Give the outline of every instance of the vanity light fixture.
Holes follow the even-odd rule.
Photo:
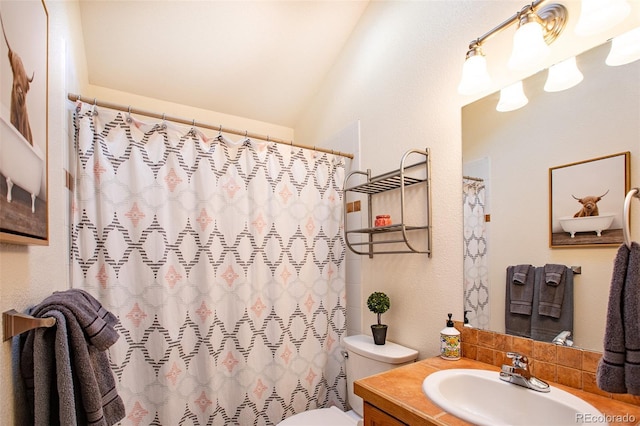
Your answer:
[[[524,106],[528,103],[528,99],[524,93],[522,80],[517,82],[500,90],[500,98],[496,108],[497,111],[502,112],[514,111]]]
[[[576,57],[573,56],[554,65],[548,69],[548,74],[544,89],[547,92],[557,92],[569,89],[580,83],[584,79],[583,75],[578,68],[576,62]]]
[[[567,17],[566,9],[563,5],[554,3],[545,6],[536,11],[536,9],[544,0],[536,0],[525,6],[518,12],[491,30],[470,43],[463,69],[462,79],[458,87],[459,93],[467,95],[478,94],[490,87],[490,80],[486,71],[486,60],[480,48],[487,39],[517,22],[518,28],[514,36],[514,48],[508,66],[513,69],[524,70],[534,69],[540,67],[549,52],[548,44],[552,43],[564,29]],[[467,71],[469,67],[476,72]]]
[[[581,0],[581,9],[579,18],[575,28],[575,33],[581,36],[587,36],[597,34],[613,27],[624,20],[629,15],[631,8],[627,0]]]
[[[640,26],[634,29],[612,39],[610,51],[606,59],[605,63],[610,66],[615,66],[624,65],[640,59]]]

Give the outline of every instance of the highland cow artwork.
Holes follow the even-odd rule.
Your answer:
[[[625,152],[555,167],[549,169],[550,207],[550,247],[590,246],[617,246],[623,242],[622,227],[622,208],[626,194],[630,186],[629,176],[630,153]]]
[[[0,85],[0,242],[48,245],[47,160],[48,138],[47,128],[48,112],[48,14],[43,0],[1,1],[0,4]]]

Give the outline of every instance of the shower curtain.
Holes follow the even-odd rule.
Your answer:
[[[199,131],[164,122],[146,124],[120,112],[78,103],[75,114],[74,144],[77,158],[71,229],[71,276],[73,286],[89,291],[119,318],[119,339],[110,352],[110,361],[127,413],[122,425],[273,425],[291,414],[321,406],[335,405],[346,409],[346,380],[340,343],[345,331],[345,246],[342,235],[342,184],[345,170],[341,158],[308,150],[244,139],[236,144],[221,135],[209,138]]]
[[[467,179],[463,179],[463,229],[464,251],[463,259],[464,267],[464,310],[469,311],[468,316],[471,325],[481,329],[488,329],[490,317],[488,273],[487,266],[487,240],[485,232],[485,186],[483,182]]]

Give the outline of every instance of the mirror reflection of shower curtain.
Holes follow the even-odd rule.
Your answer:
[[[238,142],[208,137],[172,123],[143,123],[102,107],[95,116],[90,105],[82,104],[75,117],[76,179],[73,207],[71,270],[73,287],[87,289],[118,317],[119,340],[110,350],[110,360],[127,413],[124,425],[273,425],[288,416],[312,408],[335,405],[346,409],[346,379],[340,341],[346,332],[345,277],[345,245],[341,228],[344,163],[338,156],[247,139]]]
[[[488,329],[490,320],[489,289],[487,263],[487,241],[485,221],[485,184],[481,181],[464,178],[463,183],[463,229],[464,251],[463,259],[464,269],[464,311],[471,311],[467,315],[471,326],[482,329]]]

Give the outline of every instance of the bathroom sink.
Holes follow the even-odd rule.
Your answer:
[[[586,423],[593,425],[606,425],[605,416],[594,407],[583,400],[552,385],[549,393],[542,393],[500,380],[498,372],[494,371],[467,369],[450,369],[436,372],[427,376],[423,382],[423,391],[429,399],[445,411],[462,419],[478,425],[572,425]]]

